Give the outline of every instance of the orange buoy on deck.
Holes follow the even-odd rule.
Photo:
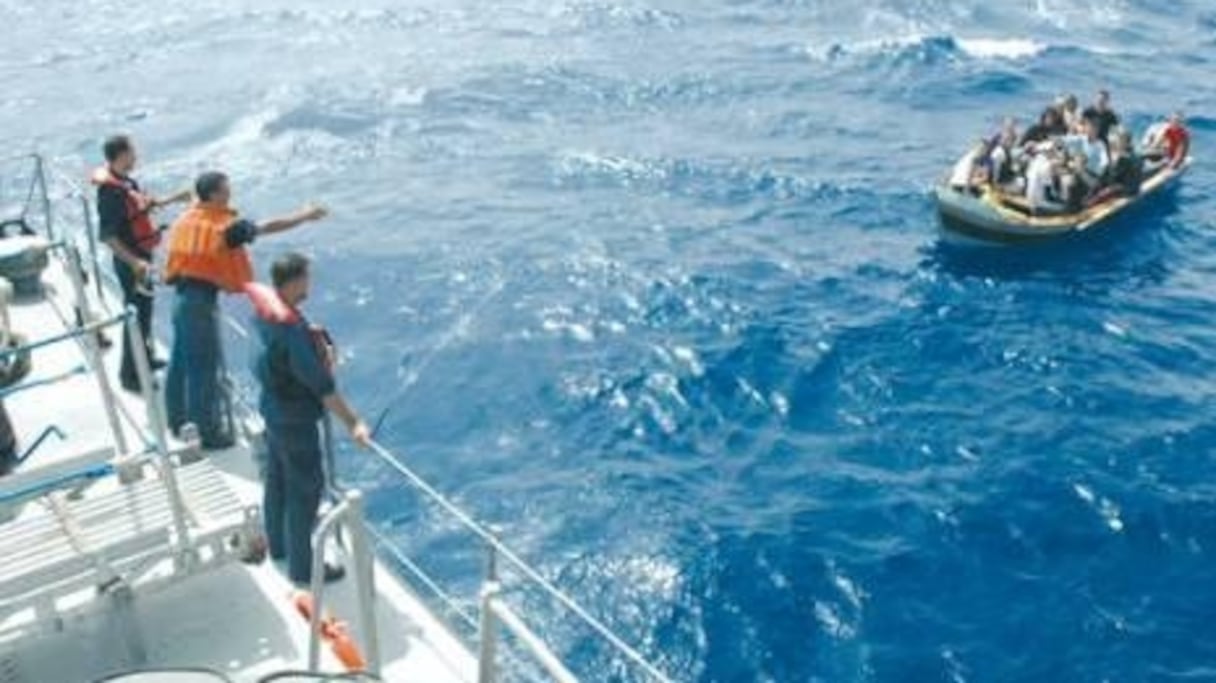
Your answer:
[[[329,643],[331,651],[349,672],[357,672],[366,670],[366,660],[351,635],[347,624],[330,614],[324,614],[320,620],[319,629],[321,638]],[[291,597],[297,612],[310,624],[314,610],[314,604],[311,594],[305,591],[298,591]]]

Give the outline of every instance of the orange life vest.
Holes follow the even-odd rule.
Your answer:
[[[161,235],[153,223],[150,214],[152,206],[151,198],[135,189],[131,184],[118,176],[107,165],[93,171],[90,179],[93,184],[99,187],[105,186],[120,190],[124,195],[128,219],[131,224],[135,245],[140,249],[149,252],[161,242]]]
[[[249,255],[244,247],[229,248],[225,240],[225,234],[238,215],[231,209],[196,203],[175,222],[170,236],[165,271],[165,282],[173,283],[180,278],[192,278],[208,282],[228,292],[235,293],[242,291],[245,285],[253,280],[253,270]]]

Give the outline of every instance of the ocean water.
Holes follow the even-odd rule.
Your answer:
[[[145,183],[171,190],[205,167],[229,171],[243,212],[263,218],[314,198],[332,206],[333,219],[256,246],[260,265],[286,249],[306,249],[317,258],[312,316],[329,324],[344,351],[343,385],[366,416],[385,416],[381,437],[413,467],[497,529],[528,559],[680,681],[1119,681],[1216,680],[1216,476],[1213,380],[1216,370],[1216,202],[1204,151],[1215,130],[1216,7],[1198,0],[857,0],[526,0],[494,3],[463,0],[73,2],[0,0],[0,130],[10,151],[37,148],[84,172],[105,133],[125,129],[140,141]],[[1104,86],[1135,128],[1178,106],[1189,113],[1199,162],[1180,192],[1110,229],[1049,247],[974,251],[942,244],[927,189],[966,144],[1012,113],[1025,121],[1060,91],[1089,97]],[[344,448],[343,478],[370,491],[375,522],[467,602],[474,598],[481,554],[375,460]],[[591,680],[641,680],[580,627],[536,595],[522,593],[539,626]],[[238,369],[248,351],[234,341],[229,353]]]

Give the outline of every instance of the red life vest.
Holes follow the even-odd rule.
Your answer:
[[[151,198],[135,189],[129,182],[115,175],[107,165],[95,170],[91,176],[91,184],[119,189],[124,194],[128,220],[130,221],[135,244],[140,249],[149,252],[160,244],[161,236],[151,219],[150,213],[152,208]]]
[[[1166,150],[1167,157],[1172,161],[1181,162],[1180,156],[1186,149],[1190,139],[1189,131],[1180,123],[1170,123],[1166,128],[1163,134],[1167,149]]]
[[[244,291],[250,300],[258,317],[266,321],[279,324],[294,324],[299,322],[301,318],[298,312],[281,299],[278,293],[273,287],[252,280],[243,286]]]
[[[271,323],[289,325],[299,324],[303,319],[296,309],[286,303],[273,287],[252,280],[243,286],[243,290],[254,307],[256,315],[261,319]],[[336,363],[336,348],[331,337],[323,326],[309,324],[308,329],[315,348],[325,367],[332,376]]]

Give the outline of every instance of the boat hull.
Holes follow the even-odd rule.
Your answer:
[[[1003,203],[996,193],[986,192],[978,196],[941,185],[934,188],[933,193],[943,233],[949,240],[992,245],[1041,243],[1084,232],[1111,224],[1120,216],[1177,186],[1190,165],[1189,159],[1181,168],[1158,171],[1145,182],[1139,194],[1133,197],[1114,200],[1073,215],[1042,217],[1031,216]]]

